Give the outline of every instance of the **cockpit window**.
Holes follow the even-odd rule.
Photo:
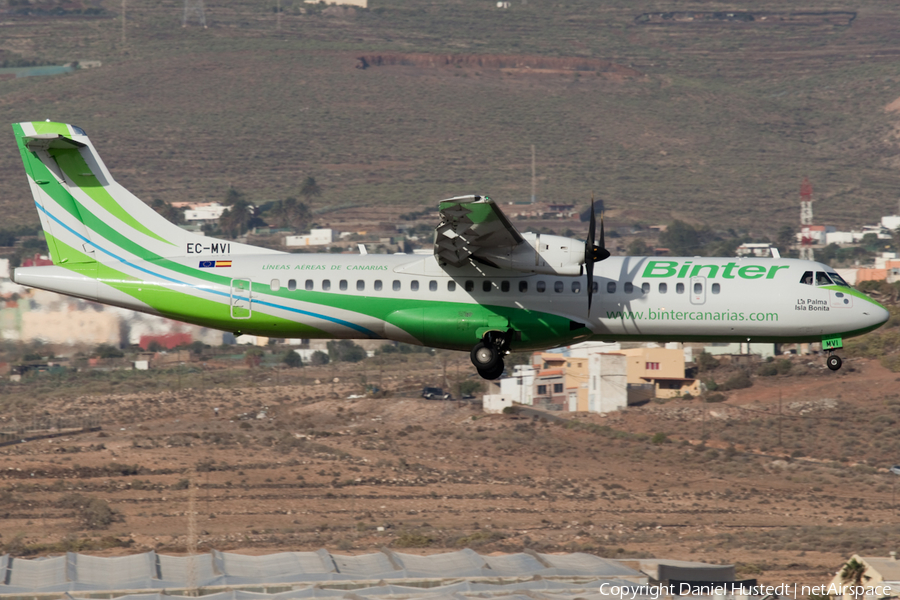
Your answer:
[[[833,272],[828,273],[828,274],[835,284],[846,287],[850,287],[848,283],[839,275]]]
[[[85,131],[81,128],[73,125],[72,128],[75,134],[79,135],[86,136],[86,135]]]
[[[816,285],[818,286],[829,285],[833,285],[833,282],[825,272],[817,271],[816,274]]]
[[[813,271],[806,271],[802,276],[800,282],[801,284],[812,285],[813,283]]]

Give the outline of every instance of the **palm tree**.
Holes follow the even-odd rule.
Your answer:
[[[300,192],[308,201],[311,198],[320,196],[322,193],[321,187],[317,183],[314,177],[308,176],[306,179]]]
[[[854,599],[860,596],[860,591],[863,585],[863,580],[867,581],[872,578],[866,575],[867,566],[853,557],[844,565],[840,573],[841,580],[845,583],[851,583],[854,587]]]
[[[222,230],[233,238],[238,237],[248,229],[250,221],[253,216],[252,208],[245,200],[239,200],[223,212],[219,219],[219,224]]]
[[[151,207],[162,216],[171,222],[176,224],[180,224],[184,222],[184,215],[183,211],[176,208],[170,204],[158,198],[157,198],[152,201]]]
[[[277,211],[278,217],[284,225],[291,227],[298,231],[304,231],[312,218],[312,214],[306,204],[302,202],[298,202],[295,197],[289,197],[279,202]]]

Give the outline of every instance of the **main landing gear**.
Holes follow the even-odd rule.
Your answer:
[[[840,357],[833,353],[829,353],[826,359],[826,364],[829,369],[833,371],[836,371],[840,369],[842,365],[842,361]]]
[[[487,332],[482,340],[474,346],[470,354],[472,362],[481,377],[490,380],[494,380],[500,377],[505,367],[503,357],[509,353],[509,347],[514,333],[512,329],[506,332],[494,331]]]

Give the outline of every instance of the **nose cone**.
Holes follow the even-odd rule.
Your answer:
[[[879,304],[872,304],[874,305],[867,306],[865,311],[868,315],[872,323],[873,329],[879,327],[888,321],[890,317],[890,312],[885,308]]]
[[[859,333],[865,333],[876,329],[888,321],[891,315],[887,309],[875,300],[864,294],[857,292],[856,295],[861,299],[863,299],[867,302],[860,303],[858,307],[860,319],[863,329]]]

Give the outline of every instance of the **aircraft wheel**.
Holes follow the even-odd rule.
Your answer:
[[[502,366],[503,363],[501,354],[495,345],[482,341],[475,345],[471,352],[470,356],[473,364],[480,373],[484,372],[493,373],[498,364]]]
[[[836,355],[832,354],[827,357],[826,362],[827,367],[832,371],[836,371],[840,369],[842,365],[842,361],[840,357]]]
[[[501,376],[503,372],[505,367],[503,362],[501,359],[498,364],[492,369],[486,369],[478,368],[477,370],[480,376],[485,379],[489,380],[493,380],[497,379]]]

